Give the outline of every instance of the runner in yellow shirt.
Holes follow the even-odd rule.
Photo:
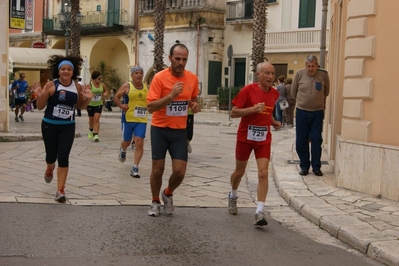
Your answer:
[[[144,147],[144,139],[146,134],[147,120],[147,104],[146,99],[148,91],[148,87],[143,81],[143,69],[139,66],[135,66],[131,68],[131,75],[132,81],[122,85],[114,96],[114,102],[122,111],[122,129],[123,141],[122,139],[118,160],[123,163],[126,161],[126,151],[132,140],[133,137],[136,145],[134,155],[134,163],[130,175],[135,178],[140,178],[139,171],[139,164],[144,152],[143,145]],[[123,96],[123,102],[119,101]]]

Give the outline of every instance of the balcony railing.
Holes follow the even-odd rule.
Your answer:
[[[253,0],[241,0],[237,1],[231,1],[226,3],[226,21],[243,20],[252,20],[253,18]],[[266,4],[275,4],[277,0],[268,0]]]
[[[112,24],[125,24],[129,22],[129,13],[125,10],[112,10],[108,11],[91,11],[81,12],[83,16],[83,20],[81,25],[82,27],[99,26],[112,26]],[[60,22],[57,15],[52,17],[43,19],[43,27],[44,31],[49,30],[62,30],[63,26]]]
[[[253,19],[253,1],[243,0],[238,1],[226,2],[226,21],[239,20],[246,20]]]
[[[299,51],[311,51],[320,48],[321,30],[306,30],[301,29],[293,31],[266,32],[265,47],[265,51],[275,51],[273,52],[282,51],[292,50]],[[327,37],[326,43],[328,43],[328,37],[329,35],[327,31],[326,35]]]
[[[197,7],[201,6],[201,1],[204,1],[202,0],[166,0],[166,9],[176,9],[188,7]],[[141,12],[146,11],[152,11],[154,8],[154,4],[155,0],[140,0],[140,10]]]

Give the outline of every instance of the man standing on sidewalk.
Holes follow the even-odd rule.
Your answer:
[[[172,159],[172,173],[169,179],[168,186],[162,192],[162,199],[164,203],[164,210],[167,215],[172,215],[174,211],[173,200],[172,196],[174,191],[182,182],[185,175],[188,157],[186,123],[188,110],[190,106],[193,113],[197,113],[200,109],[196,99],[199,92],[197,75],[185,70],[189,52],[185,45],[179,43],[172,46],[170,50],[169,59],[172,66],[157,73],[151,83],[151,87],[147,96],[147,107],[149,112],[152,113],[151,136],[152,166],[150,181],[152,196],[152,203],[147,215],[155,217],[160,215],[160,193],[162,185],[162,178],[165,166],[165,160],[167,150]]]
[[[15,98],[15,122],[19,122],[19,118],[23,123],[24,120],[23,115],[26,109],[27,100],[26,97],[26,92],[28,88],[28,84],[26,80],[25,79],[25,73],[20,73],[20,77],[19,80],[14,81],[12,85],[12,90],[14,90]],[[19,116],[18,115],[20,108],[21,112]]]
[[[275,76],[275,70],[273,65],[268,62],[264,62],[257,65],[256,72],[259,82],[245,86],[232,101],[233,106],[231,113],[231,118],[241,118],[237,134],[236,148],[235,152],[236,162],[235,170],[231,175],[231,191],[228,196],[228,210],[230,215],[237,215],[237,193],[239,185],[244,174],[252,150],[254,151],[258,168],[257,207],[255,214],[255,220],[254,224],[260,226],[267,225],[263,209],[268,190],[268,170],[270,158],[272,137],[269,126],[273,126],[276,130],[281,128],[281,122],[273,120],[273,110],[279,95],[278,91],[272,87]]]
[[[317,57],[312,54],[306,57],[305,68],[298,71],[295,76],[292,86],[291,94],[296,101],[296,150],[300,160],[300,175],[305,176],[309,173],[310,164],[312,165],[313,171],[316,176],[322,176],[321,166],[322,144],[322,132],[326,97],[329,95],[330,81],[327,71],[319,68]],[[309,154],[309,142],[311,146],[311,150]]]

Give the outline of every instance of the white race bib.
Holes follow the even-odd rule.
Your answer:
[[[101,100],[101,94],[95,94],[93,98],[92,97],[91,102],[97,102]]]
[[[146,117],[146,110],[148,110],[144,107],[137,107],[137,105],[134,109],[134,117],[142,118]]]
[[[73,114],[74,113],[73,108],[69,107],[70,106],[60,105],[56,105],[58,106],[54,106],[53,111],[53,116],[58,118],[67,119],[71,118],[71,117]]]
[[[166,115],[169,116],[186,116],[188,111],[188,101],[173,101],[166,106]]]
[[[258,142],[265,141],[267,136],[268,131],[268,127],[266,126],[261,126],[249,125],[248,127],[247,136],[247,140],[257,141]]]

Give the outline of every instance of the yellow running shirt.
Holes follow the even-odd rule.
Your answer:
[[[134,122],[147,123],[147,102],[146,98],[147,98],[148,89],[147,85],[143,82],[143,88],[141,89],[136,89],[133,84],[129,81],[129,90],[128,94],[124,96],[128,99],[124,99],[129,108],[125,115],[125,118],[126,122]]]

